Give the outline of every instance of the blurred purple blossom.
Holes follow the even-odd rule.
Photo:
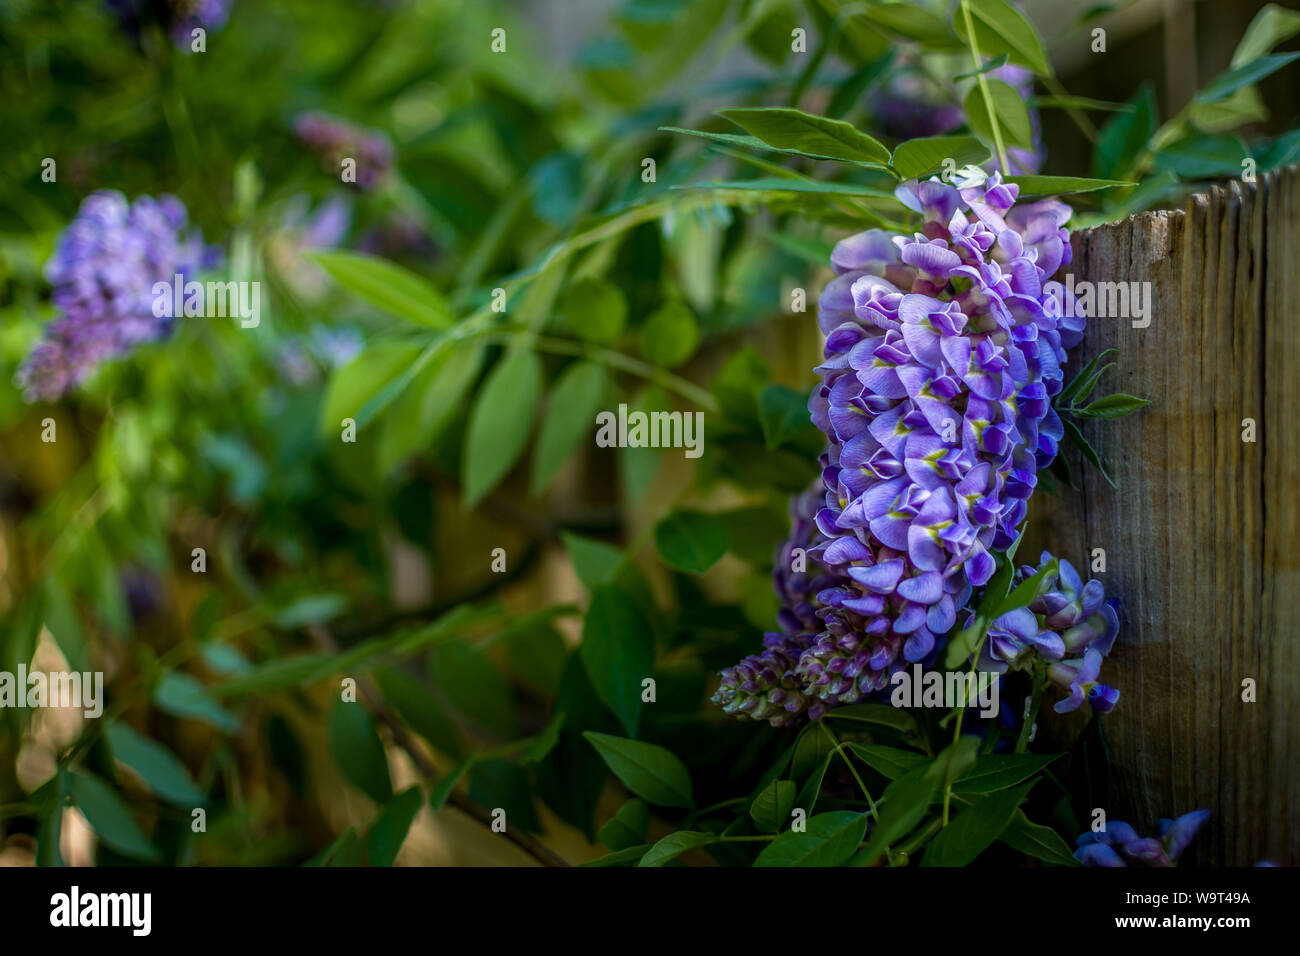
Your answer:
[[[1084,833],[1077,838],[1076,858],[1086,866],[1101,867],[1174,867],[1183,852],[1211,816],[1211,811],[1206,809],[1187,813],[1174,820],[1164,819],[1159,820],[1157,837],[1140,837],[1131,825],[1119,821],[1109,822],[1103,831]]]
[[[141,196],[131,203],[118,191],[99,191],[88,197],[57,241],[55,254],[46,267],[46,276],[53,286],[52,301],[59,314],[20,368],[15,379],[27,401],[54,400],[85,380],[100,363],[129,353],[135,346],[161,339],[170,333],[174,318],[154,316],[152,288],[159,281],[171,284],[178,273],[183,283],[195,277],[201,266],[214,264],[221,250],[204,246],[199,231],[187,228],[187,210],[176,196]]]
[[[356,187],[364,191],[374,188],[390,173],[394,161],[391,143],[386,135],[379,131],[361,127],[320,111],[313,111],[298,115],[294,121],[294,131],[299,141],[319,157],[322,168],[333,175],[340,175],[343,159],[353,159],[356,165]]]
[[[142,28],[148,23],[157,23],[165,30],[177,48],[188,52],[191,46],[193,29],[200,28],[209,31],[217,31],[223,28],[228,20],[233,0],[106,0],[106,4],[117,17],[124,31],[138,44]]]

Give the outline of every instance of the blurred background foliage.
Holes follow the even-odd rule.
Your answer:
[[[972,70],[945,3],[817,0],[239,0],[200,54],[179,50],[156,28],[129,35],[107,4],[82,0],[6,0],[0,7],[0,88],[6,139],[0,170],[0,666],[104,671],[108,709],[98,721],[61,710],[0,712],[0,860],[19,863],[153,862],[187,864],[579,862],[641,846],[681,824],[727,827],[793,737],[708,707],[718,669],[757,649],[778,607],[769,581],[774,550],[787,530],[786,500],[816,477],[821,438],[802,411],[821,344],[793,291],[816,297],[835,238],[899,214],[880,173],[665,131],[741,132],[712,111],[742,105],[794,106],[850,122],[890,145],[935,131],[990,138],[963,110]],[[1097,6],[1060,1],[1024,4],[1051,62],[1027,104],[999,104],[1010,129],[1034,106],[1053,174],[1139,182],[1077,198],[1084,224],[1169,202],[1255,158],[1260,171],[1297,158],[1295,72],[1223,73],[1296,47],[1294,19],[1272,14],[1243,59],[1237,43],[1261,5],[1218,2]],[[262,283],[262,325],[185,320],[171,339],[107,366],[60,403],[29,405],[8,381],[54,312],[41,268],[84,196],[97,189],[180,196],[208,240],[224,247],[223,277]],[[294,136],[297,116],[320,110],[388,138],[393,166],[373,189],[345,184]],[[705,412],[705,454],[593,447],[594,413],[619,407]],[[648,794],[613,737],[647,741],[677,755],[689,792]],[[796,752],[794,769],[809,777],[824,753]],[[753,854],[728,843],[713,859],[746,863]],[[822,785],[829,800],[846,785],[836,764]],[[1095,26],[1108,29],[1108,54],[1088,52]],[[359,682],[359,705],[339,701],[343,678]],[[494,808],[506,810],[506,840],[488,827]],[[655,678],[655,703],[642,702],[641,675]],[[41,180],[44,158],[57,160],[57,182]],[[56,421],[57,442],[40,441],[44,418]],[[339,440],[346,418],[356,420],[356,443]],[[506,52],[492,52],[493,29],[505,28]]]

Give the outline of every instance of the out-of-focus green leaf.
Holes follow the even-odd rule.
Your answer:
[[[449,329],[455,320],[442,294],[421,277],[385,259],[349,250],[313,250],[304,254],[320,265],[341,285],[387,313],[406,319],[420,325],[441,330]]]
[[[391,867],[423,802],[422,794],[418,786],[412,786],[396,796],[384,806],[372,827],[367,839],[369,864],[376,867]]]
[[[337,700],[331,711],[329,724],[331,748],[336,762],[346,779],[365,793],[378,804],[385,804],[393,797],[392,786],[385,753],[371,717],[361,703]]]
[[[106,734],[115,758],[137,773],[155,795],[177,806],[191,808],[205,806],[206,797],[194,782],[187,768],[168,748],[139,734],[130,727],[117,721],[108,724]]]
[[[594,591],[584,622],[580,655],[592,685],[603,701],[618,718],[628,733],[636,733],[642,708],[642,682],[652,675],[654,657],[653,636],[643,612],[625,590],[613,584],[603,584]]]
[[[729,540],[725,522],[717,516],[703,512],[682,510],[672,512],[655,526],[654,536],[660,554],[667,563],[678,570],[701,575],[714,565],[727,551]]]
[[[542,368],[537,356],[527,349],[516,349],[500,361],[489,375],[478,395],[470,414],[463,465],[465,506],[471,509],[498,484],[522,454],[528,439],[542,394]]]
[[[74,805],[80,809],[100,839],[111,848],[129,857],[152,862],[160,860],[160,855],[139,827],[115,792],[101,780],[84,772],[72,771],[67,774],[70,795]]]
[[[613,851],[624,850],[644,843],[650,824],[650,812],[648,807],[643,801],[634,798],[625,802],[608,822],[599,830],[598,837],[603,844]]]
[[[541,492],[586,436],[593,434],[595,416],[607,387],[607,375],[603,366],[590,362],[580,362],[572,365],[558,378],[551,392],[536,445],[533,465],[532,488],[534,495]]]

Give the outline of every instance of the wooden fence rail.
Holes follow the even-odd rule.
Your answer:
[[[1145,831],[1160,817],[1210,807],[1214,817],[1197,842],[1198,863],[1241,866],[1267,859],[1282,865],[1300,865],[1300,577],[1300,426],[1300,170],[1293,167],[1247,184],[1233,183],[1193,197],[1180,211],[1151,213],[1074,234],[1073,281],[1149,283],[1150,325],[1129,317],[1093,317],[1072,370],[1107,347],[1121,350],[1099,389],[1147,396],[1152,406],[1119,422],[1086,422],[1082,429],[1102,455],[1119,487],[1111,488],[1094,468],[1084,466],[1081,491],[1034,497],[1034,537],[1085,571],[1096,549],[1105,549],[1106,571],[1097,575],[1124,604],[1120,639],[1103,669],[1103,679],[1121,689],[1121,700],[1103,724],[1114,762],[1111,819],[1125,819]]]

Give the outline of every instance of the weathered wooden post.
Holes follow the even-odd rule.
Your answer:
[[[1114,806],[1106,812],[1148,831],[1158,818],[1209,807],[1214,817],[1197,842],[1198,863],[1246,866],[1266,858],[1282,865],[1300,865],[1300,514],[1297,502],[1300,462],[1300,171],[1295,166],[1247,184],[1234,183],[1191,198],[1180,211],[1151,213],[1074,234],[1074,281],[1150,283],[1151,322],[1143,329],[1131,318],[1092,318],[1072,370],[1107,347],[1121,350],[1100,388],[1148,396],[1153,405],[1119,422],[1084,422],[1083,428],[1118,483],[1114,489],[1089,465],[1082,470],[1082,491],[1034,497],[1035,535],[1084,571],[1095,548],[1105,550],[1107,591],[1125,603],[1120,640],[1104,666],[1104,679],[1121,689],[1121,702],[1104,724],[1113,759]]]

